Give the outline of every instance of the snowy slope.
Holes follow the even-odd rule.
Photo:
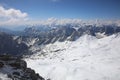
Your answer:
[[[0,80],[13,80],[9,78],[7,78],[9,77],[5,74],[0,73]]]
[[[31,58],[25,59],[27,61],[28,67],[30,67],[40,74],[42,76],[47,79],[54,80],[120,80],[120,35],[116,35],[116,34],[110,36],[98,39],[98,38],[89,35],[85,35],[81,37],[76,41],[71,42],[69,41],[60,42],[56,42],[52,44],[49,44],[43,47],[42,49],[43,50],[36,53],[38,54],[34,54]],[[44,57],[43,55],[40,55],[44,53]]]

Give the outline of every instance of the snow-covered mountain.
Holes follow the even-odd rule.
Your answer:
[[[99,39],[108,36],[119,33],[120,31],[120,27],[116,25],[103,25],[99,26],[95,25],[91,25],[77,26],[67,25],[65,26],[59,26],[59,27],[57,26],[53,28],[52,26],[52,28],[50,27],[48,28],[44,26],[46,28],[36,27],[30,27],[25,29],[24,31],[26,34],[22,36],[17,37],[16,40],[17,41],[21,43],[21,42],[24,43],[29,46],[29,51],[34,54],[42,50],[43,46],[46,45],[57,42],[73,41],[75,41],[81,37],[85,35],[90,35],[95,37]]]
[[[81,37],[81,36],[86,34],[97,37],[97,38],[101,38],[105,36],[107,36],[118,33],[120,32],[120,26],[114,24],[110,25],[98,25],[100,26],[96,25],[74,25],[76,26],[71,25],[57,26],[59,25],[51,27],[44,26],[38,27],[40,26],[36,27],[37,26],[33,27],[29,27],[24,30],[22,36],[18,37],[17,40],[22,39],[20,40],[26,42],[27,39],[27,43],[28,45],[28,41],[32,41],[31,38],[34,40],[34,38],[37,38],[37,41],[34,43],[37,43],[39,45],[53,43],[57,41],[58,41],[62,42],[67,40],[72,41],[74,41]]]
[[[94,36],[88,35],[84,35],[75,41],[71,42],[71,41],[58,42],[53,43],[43,46],[42,47],[41,51],[38,51],[37,54],[32,55],[30,58],[24,60],[28,61],[27,62],[29,67],[33,68],[37,72],[41,74],[44,78],[52,80],[120,80],[120,42],[120,34],[112,34],[114,35],[104,37],[99,39]],[[38,48],[38,46],[33,48],[34,49]]]
[[[22,54],[27,63],[29,67],[33,69],[43,77],[47,80],[119,80],[120,78],[119,76],[120,72],[120,53],[119,55],[120,51],[119,49],[120,45],[120,26],[113,24],[107,25],[109,24],[103,25],[98,25],[94,24],[90,25],[91,24],[85,25],[81,25],[75,24],[77,25],[73,25],[65,24],[67,25],[41,26],[29,27],[22,31],[22,34],[16,35],[12,35],[13,44],[14,40],[17,45],[23,44],[27,46],[27,51]]]
[[[29,50],[33,52],[34,54],[27,58],[24,59],[28,62],[28,66],[32,68],[47,80],[47,79],[54,80],[119,80],[120,78],[120,49],[119,51],[120,43],[120,36],[119,31],[120,33],[120,27],[116,25],[104,25],[100,26],[92,25],[84,25],[86,26],[81,26],[77,27],[73,26],[64,26],[52,29],[50,29],[41,35],[40,33],[42,32],[38,31],[37,36],[33,36],[31,37],[35,39],[31,39],[29,43],[27,42],[28,45],[31,44]],[[35,33],[35,29],[31,28],[33,29]]]

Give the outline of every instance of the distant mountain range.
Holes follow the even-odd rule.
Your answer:
[[[110,36],[108,35],[116,34],[120,32],[120,26],[114,25],[103,25],[99,26],[93,25],[86,25],[82,26],[78,25],[63,25],[65,26],[56,25],[56,26],[54,25],[53,27],[49,26],[34,26],[25,28],[23,31],[13,31],[8,29],[0,28],[0,53],[6,53],[19,54],[23,53],[23,52],[28,50],[31,46],[36,45],[45,45],[51,43],[53,43],[57,41],[62,42],[67,40],[70,41],[74,41],[76,40],[83,35],[87,34],[93,36],[98,37],[96,38],[101,38],[105,36]],[[31,54],[31,52],[30,52],[26,54]]]

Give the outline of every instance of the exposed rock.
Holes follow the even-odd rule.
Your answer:
[[[43,78],[37,73],[35,73],[35,71],[29,68],[27,68],[27,66],[26,62],[16,57],[14,57],[7,55],[0,55],[0,73],[3,73],[9,75],[7,76],[13,80],[44,80],[44,78]]]
[[[0,67],[1,69],[4,65],[4,63],[2,62],[0,62]]]

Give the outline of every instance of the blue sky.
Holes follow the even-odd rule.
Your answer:
[[[110,19],[108,18],[119,19],[120,17],[120,0],[0,0],[0,4],[6,8],[12,8],[21,10],[22,12],[26,12],[29,16],[30,18],[35,19],[46,19],[50,17],[61,18],[79,18],[86,19],[105,18]]]
[[[120,22],[120,0],[0,0],[0,27],[3,26],[9,26],[24,25],[35,24],[42,23],[40,24],[46,23],[50,24],[56,22],[56,18],[57,19],[64,19],[62,20],[57,21],[59,23],[64,23],[65,21],[72,22],[79,22],[82,20],[78,20],[77,19],[90,20],[102,19],[111,20],[119,20]],[[47,20],[45,21],[40,21],[42,20]],[[72,19],[76,19],[77,20],[74,20]],[[119,23],[118,21],[117,23]]]

